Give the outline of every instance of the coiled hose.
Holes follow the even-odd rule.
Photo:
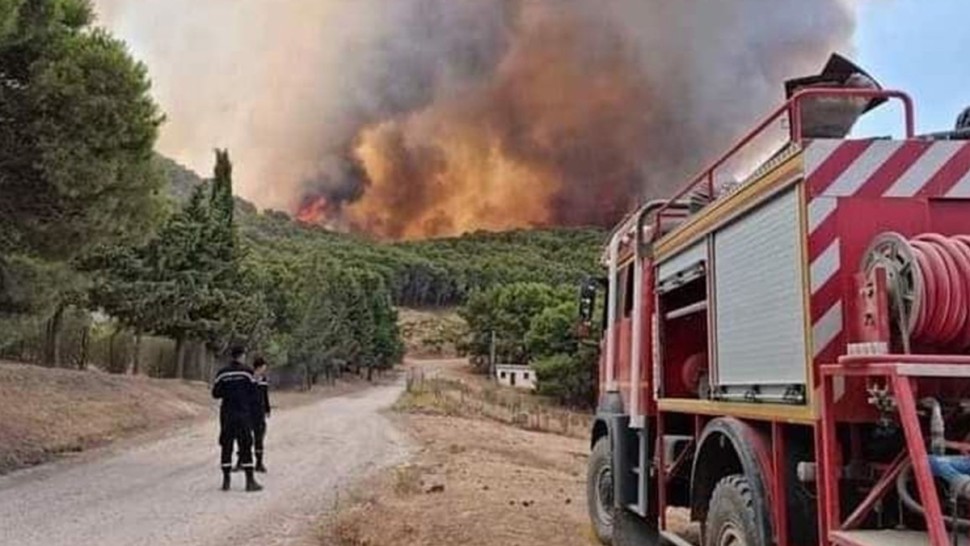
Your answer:
[[[934,233],[922,234],[910,240],[894,232],[879,235],[867,253],[864,268],[867,273],[877,266],[884,267],[887,271],[893,310],[897,317],[907,350],[910,344],[962,352],[970,348],[970,235],[945,236]]]

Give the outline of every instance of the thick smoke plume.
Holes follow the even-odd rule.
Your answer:
[[[240,192],[263,206],[297,211],[301,218],[390,238],[412,238],[455,234],[470,230],[556,225],[609,224],[645,198],[664,194],[683,181],[782,98],[782,81],[817,70],[832,50],[846,50],[854,28],[852,8],[843,0],[734,0],[730,2],[641,0],[226,0],[96,0],[106,24],[127,39],[152,70],[160,101],[170,116],[162,141],[163,151],[202,169],[213,145],[230,146],[239,165]]]

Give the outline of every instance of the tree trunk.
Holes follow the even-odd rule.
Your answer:
[[[209,376],[207,368],[207,355],[208,351],[205,342],[197,342],[195,345],[194,355],[193,359],[194,359],[195,372],[197,375],[194,379],[207,379]]]
[[[63,320],[64,306],[59,306],[53,315],[46,323],[45,356],[44,360],[45,365],[52,367],[60,367],[61,362],[60,353],[60,337]]]
[[[84,371],[87,367],[87,361],[90,336],[90,326],[86,324],[82,330],[80,343],[78,363],[78,368]]]
[[[44,341],[42,361],[43,365],[48,366],[52,366],[53,357],[52,342],[52,318],[44,322]]]
[[[369,364],[367,366],[367,377],[366,377],[368,382],[372,382],[373,378],[373,366]]]
[[[111,371],[115,370],[115,342],[117,337],[121,331],[120,327],[114,330],[109,338],[108,357],[108,361],[107,366]]]
[[[215,355],[214,351],[207,345],[204,346],[205,354],[205,378],[208,379],[213,377],[215,372]]]
[[[131,375],[136,376],[140,374],[141,360],[141,350],[142,334],[140,331],[136,331],[134,338],[134,344],[131,363]]]
[[[185,337],[181,335],[176,338],[175,355],[175,378],[180,379],[184,379],[184,357]]]

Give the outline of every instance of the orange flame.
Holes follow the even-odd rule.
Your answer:
[[[328,201],[324,196],[307,197],[296,213],[296,218],[298,222],[306,224],[323,224],[327,219],[330,206]]]
[[[566,225],[606,224],[633,205],[641,180],[639,168],[647,139],[649,105],[647,88],[634,64],[635,58],[615,34],[598,38],[608,45],[592,44],[579,28],[585,23],[553,8],[539,6],[530,20],[531,30],[514,44],[490,80],[464,93],[441,97],[424,108],[368,126],[358,134],[353,155],[367,180],[360,198],[346,203],[341,211],[352,228],[395,240],[457,235],[476,230],[501,230]],[[598,55],[583,54],[596,47]]]
[[[364,231],[395,239],[415,239],[436,236],[453,236],[475,230],[500,230],[547,225],[553,221],[549,203],[558,188],[557,177],[541,165],[531,165],[508,156],[493,136],[456,123],[443,134],[430,134],[419,146],[411,147],[401,140],[422,122],[416,118],[410,121],[383,123],[365,130],[354,153],[372,183],[364,198],[348,205],[345,212],[351,224]]]

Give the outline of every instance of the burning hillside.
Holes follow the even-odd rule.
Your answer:
[[[164,150],[190,162],[196,148],[206,151],[215,143],[231,147],[239,161],[242,193],[263,206],[294,210],[301,220],[361,231],[388,238],[412,238],[531,226],[609,224],[644,198],[665,193],[725,145],[781,97],[781,81],[816,69],[832,49],[844,48],[852,37],[852,10],[843,0],[777,1],[767,11],[761,0],[663,2],[659,0],[413,0],[344,2],[340,0],[211,0],[200,13],[189,0],[99,0],[98,4],[145,58],[155,73],[171,121],[163,140]],[[216,41],[195,33],[210,17],[225,30]],[[174,45],[164,39],[175,32],[183,39]],[[199,82],[193,89],[176,88],[184,81]]]

